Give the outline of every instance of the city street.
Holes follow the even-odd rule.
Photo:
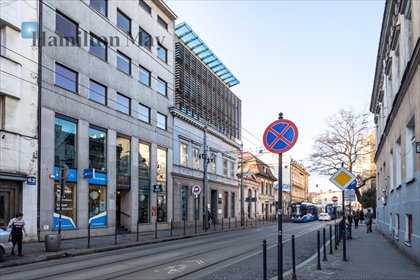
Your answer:
[[[245,279],[262,279],[262,240],[267,239],[268,278],[276,276],[277,248],[277,224],[270,226],[246,229],[175,241],[87,255],[19,266],[18,270],[13,267],[2,269],[2,279],[105,279]],[[283,225],[284,257],[284,271],[291,269],[291,253],[290,238],[293,233],[296,237],[297,263],[304,261],[316,252],[316,231],[326,225],[322,221],[303,224],[297,224],[287,223]]]

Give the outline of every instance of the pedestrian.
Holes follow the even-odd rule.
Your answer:
[[[210,227],[210,219],[214,224],[213,216],[212,218],[211,212],[208,208],[208,223]]]
[[[372,214],[370,209],[368,209],[368,211],[365,216],[366,220],[365,223],[367,226],[367,233],[372,232],[372,224],[373,214]]]
[[[359,212],[359,219],[362,221],[360,222],[364,222],[364,213],[362,208]]]
[[[359,218],[359,211],[355,211],[357,212],[354,212],[354,218],[353,216],[355,227],[356,230],[358,228]]]
[[[15,218],[11,219],[8,225],[11,229],[12,241],[13,246],[11,251],[11,255],[15,255],[14,248],[17,243],[18,247],[18,256],[23,256],[22,251],[22,246],[23,234],[24,232],[26,237],[27,236],[25,228],[25,223],[23,219],[23,213],[19,212],[17,212]]]

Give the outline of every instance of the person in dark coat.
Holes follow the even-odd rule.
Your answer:
[[[359,213],[359,218],[363,223],[364,221],[364,214],[363,210],[360,210]]]
[[[11,229],[12,241],[13,246],[11,252],[12,255],[16,255],[14,250],[16,243],[18,246],[18,256],[23,256],[22,251],[23,234],[24,232],[26,236],[25,223],[23,219],[23,213],[19,212],[17,212],[15,218],[14,218],[10,220],[8,225]]]
[[[372,232],[372,226],[373,218],[373,214],[372,214],[370,209],[368,209],[368,212],[366,214],[366,220],[365,224],[367,225],[367,233]]]
[[[358,228],[359,218],[359,212],[357,211],[353,211],[353,216],[355,228],[356,229]]]

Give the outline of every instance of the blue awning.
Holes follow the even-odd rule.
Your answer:
[[[231,87],[239,84],[239,81],[220,60],[209,48],[198,36],[191,28],[187,23],[184,22],[177,25],[175,29],[175,32],[179,39],[181,39],[209,68],[222,80],[223,80],[228,87]]]

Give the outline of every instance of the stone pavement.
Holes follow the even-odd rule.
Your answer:
[[[217,233],[223,231],[236,230],[240,230],[246,227],[241,227],[238,220],[237,224],[232,218],[231,224],[224,222],[223,228],[220,222],[216,226],[212,225],[210,229],[206,232],[202,229],[202,223],[197,224],[197,234],[194,226],[190,225],[185,227],[185,234],[183,224],[176,224],[171,237],[171,231],[167,229],[157,231],[157,239],[154,231],[143,232],[139,232],[139,237],[137,242],[137,233],[121,234],[117,235],[117,243],[115,246],[115,235],[96,237],[92,237],[90,241],[90,248],[88,248],[88,238],[65,239],[61,241],[60,251],[56,252],[45,252],[45,242],[23,243],[23,257],[10,255],[10,249],[7,250],[3,260],[0,264],[0,268],[37,262],[53,259],[113,250],[143,245],[193,237]],[[254,227],[270,225],[275,221],[267,222],[260,221],[257,225],[253,225]],[[252,225],[247,224],[248,228]],[[16,246],[15,251],[18,251]]]
[[[366,226],[363,224],[357,229],[352,228],[352,239],[346,241],[346,250],[347,262],[343,262],[342,241],[337,250],[333,250],[333,255],[329,255],[330,249],[327,245],[327,261],[322,261],[323,255],[323,251],[321,251],[321,266],[322,270],[316,270],[317,264],[317,259],[316,257],[298,266],[296,270],[296,279],[301,280],[328,280],[332,279],[345,280],[416,280],[420,279],[420,267],[415,264],[399,251],[383,236],[375,230],[375,225],[373,225],[373,233],[366,233]],[[291,271],[284,273],[284,279],[288,280],[292,278]]]

